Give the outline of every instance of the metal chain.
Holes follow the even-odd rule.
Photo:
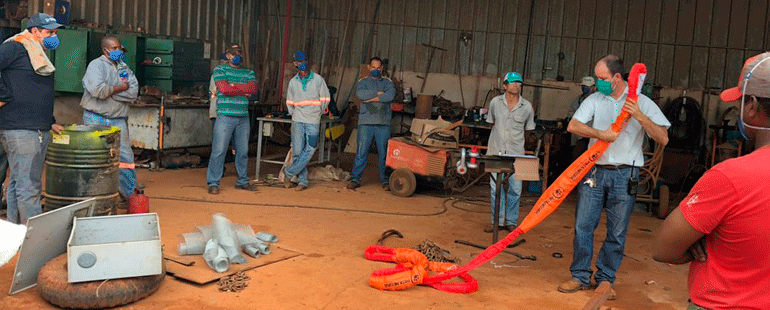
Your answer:
[[[248,282],[251,278],[242,271],[229,276],[221,278],[218,283],[218,287],[219,291],[226,292],[228,291],[237,293],[243,290],[248,286]]]
[[[443,249],[434,242],[428,239],[424,239],[419,245],[413,248],[423,253],[429,261],[443,262],[456,263],[460,263],[459,258],[449,255],[452,254],[448,251]]]

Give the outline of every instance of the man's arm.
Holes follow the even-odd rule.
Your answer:
[[[213,78],[215,82],[217,89],[221,93],[226,96],[241,96],[245,95],[241,90],[236,87],[227,80],[227,76],[225,70],[219,66],[214,69]]]
[[[329,92],[329,89],[324,79],[319,76],[320,80],[319,99],[321,102],[321,108],[322,114],[327,114],[328,112],[328,106],[331,100],[331,96]]]
[[[572,118],[569,124],[567,129],[570,133],[575,134],[582,137],[598,139],[603,140],[610,142],[614,142],[620,133],[616,133],[609,128],[605,130],[598,130],[589,126],[582,122],[577,120],[576,118]]]
[[[396,93],[394,85],[392,82],[388,80],[386,84],[385,90],[378,96],[380,102],[388,102],[392,101],[395,97]]]
[[[627,100],[624,105],[623,110],[629,113],[635,119],[639,122],[647,134],[655,141],[663,146],[665,146],[669,141],[667,133],[667,127],[659,125],[652,121],[640,108],[638,102],[634,102]]]
[[[105,75],[104,68],[98,64],[98,61],[92,61],[88,66],[83,78],[82,81],[83,86],[92,96],[102,100],[106,99],[111,96],[129,89],[129,85],[127,82],[117,86],[109,85],[107,83]]]
[[[378,96],[377,90],[367,89],[366,85],[367,84],[363,82],[367,79],[363,79],[359,80],[356,85],[356,96],[363,102],[372,102],[371,100]]]
[[[654,260],[661,262],[673,264],[684,264],[694,260],[693,252],[700,248],[700,252],[695,252],[699,260],[705,261],[705,253],[698,241],[706,235],[694,229],[685,218],[680,208],[676,208],[666,219],[660,227],[659,232],[652,247],[653,251],[652,256]],[[694,247],[693,251],[689,250]]]
[[[13,62],[17,56],[19,52],[14,45],[19,45],[21,44],[6,43],[4,44],[0,44],[0,72],[4,72]],[[12,96],[9,89],[7,87],[4,82],[0,78],[0,107],[4,106],[7,103],[12,100]]]
[[[294,88],[292,86],[292,81],[290,80],[287,91],[286,96],[286,100],[287,112],[292,116],[295,109],[294,103],[296,99],[294,92]]]
[[[243,84],[237,83],[233,83],[233,85],[247,96],[249,96],[253,94],[256,94],[258,90],[258,84],[257,80],[253,71],[251,71],[250,74],[250,79],[247,83]]]
[[[129,74],[129,83],[128,81],[129,88],[126,90],[113,95],[112,98],[117,101],[132,103],[137,98],[139,90],[138,82],[136,77],[132,71],[128,70]]]

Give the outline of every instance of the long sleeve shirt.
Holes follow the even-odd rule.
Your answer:
[[[293,121],[311,124],[319,124],[321,117],[326,110],[331,99],[328,87],[323,78],[314,72],[310,72],[307,78],[301,78],[298,74],[289,81],[286,104]]]
[[[122,85],[116,65],[111,62],[106,56],[102,55],[92,61],[88,66],[82,81],[84,92],[80,104],[84,109],[108,118],[122,118],[128,116],[129,104],[137,98],[139,89],[137,78],[131,70],[127,68],[129,89],[113,94],[114,89]]]
[[[19,43],[11,41],[0,44],[0,101],[7,103],[0,108],[0,129],[7,130],[34,130],[49,131],[54,121],[53,114],[54,100],[55,96],[53,75],[44,76],[36,74],[33,68],[27,50]]]
[[[395,88],[393,82],[387,78],[374,78],[370,76],[359,80],[356,86],[356,96],[362,100],[359,116],[358,124],[367,125],[390,125],[392,115],[391,104],[395,96]],[[379,101],[368,102],[364,102],[378,96]],[[381,94],[378,92],[384,92]]]
[[[223,64],[216,67],[213,74],[213,79],[217,89],[217,99],[216,103],[217,115],[222,115],[238,117],[244,116],[248,116],[248,97],[253,94],[257,93],[258,87],[255,74],[252,70],[243,68],[237,68],[227,64]]]

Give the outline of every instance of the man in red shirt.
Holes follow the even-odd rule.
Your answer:
[[[756,144],[753,153],[720,163],[705,173],[677,209],[673,211],[661,226],[653,248],[653,258],[658,261],[675,264],[690,263],[688,290],[691,303],[689,309],[770,309],[770,146],[770,81],[770,53],[763,53],[746,60],[737,87],[723,91],[720,98],[725,102],[738,102],[741,112],[738,126],[745,139]]]

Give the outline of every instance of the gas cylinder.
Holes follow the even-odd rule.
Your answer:
[[[149,201],[148,197],[144,193],[144,184],[139,184],[136,189],[135,194],[130,197],[128,201],[128,214],[146,213],[150,212],[149,211]]]

